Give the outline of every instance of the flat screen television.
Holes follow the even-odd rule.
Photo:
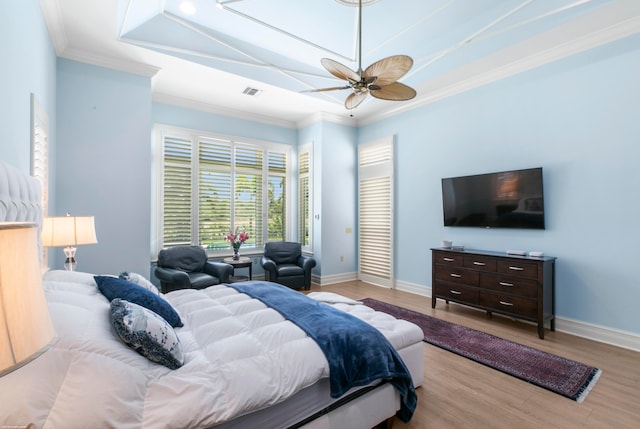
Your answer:
[[[442,189],[444,226],[496,228],[545,229],[543,186],[543,174],[542,167],[449,178],[442,178]]]

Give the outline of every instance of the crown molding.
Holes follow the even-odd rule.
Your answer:
[[[342,125],[357,127],[358,125],[357,121],[353,118],[349,117],[349,118],[335,114],[324,112],[318,112],[309,116],[302,120],[297,122],[298,129],[301,129],[313,124],[321,121],[326,122],[330,122]]]
[[[294,122],[262,115],[249,113],[245,111],[237,110],[226,107],[170,95],[162,93],[153,93],[152,98],[154,102],[162,103],[190,109],[202,111],[223,116],[237,118],[285,128],[297,129],[296,123]]]
[[[58,56],[65,50],[68,45],[68,39],[65,30],[61,11],[58,0],[40,0],[39,4],[55,51]]]
[[[151,78],[161,69],[158,67],[129,60],[125,60],[99,55],[81,50],[73,49],[65,49],[59,56],[63,58],[90,64],[129,73]]]

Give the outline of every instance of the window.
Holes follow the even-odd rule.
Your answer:
[[[157,211],[160,215],[156,221],[159,237],[154,254],[164,247],[180,245],[202,245],[209,252],[228,252],[231,246],[223,239],[229,232],[244,231],[249,234],[249,240],[243,244],[243,248],[259,248],[268,240],[286,240],[288,203],[287,199],[290,151],[290,146],[264,142],[240,141],[193,131],[161,126],[157,129],[161,164],[157,171],[159,175]]]
[[[311,182],[311,144],[300,146],[298,157],[298,238],[304,249],[310,250],[312,234],[311,230],[312,222],[311,191],[312,187]]]
[[[393,191],[393,138],[388,138],[380,141],[359,146],[358,156],[359,178],[359,240],[358,244],[359,256],[358,279],[388,287],[393,287]]]

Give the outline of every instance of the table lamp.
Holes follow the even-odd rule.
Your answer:
[[[0,377],[21,367],[42,354],[52,345],[55,338],[55,331],[49,313],[42,284],[36,225],[30,223],[0,222]]]
[[[44,247],[60,247],[65,246],[64,252],[66,257],[64,268],[69,271],[74,271],[76,264],[75,253],[76,255],[76,245],[93,244],[97,243],[97,240],[93,216],[70,216],[67,212],[67,216],[51,217],[45,217],[43,221],[42,236],[42,242]]]

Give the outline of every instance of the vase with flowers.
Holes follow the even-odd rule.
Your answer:
[[[239,260],[240,256],[239,255],[239,250],[241,246],[245,241],[249,239],[249,235],[244,231],[240,232],[236,229],[235,233],[232,232],[226,235],[225,238],[226,241],[230,242],[233,249],[233,260]]]

